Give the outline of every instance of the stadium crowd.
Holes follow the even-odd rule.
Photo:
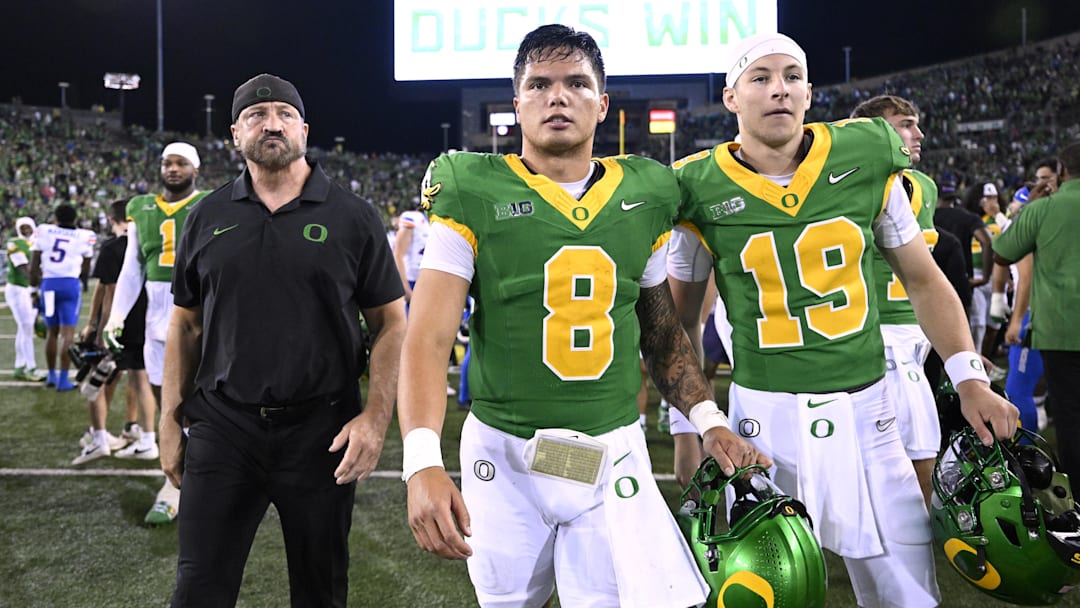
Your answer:
[[[1080,136],[1080,33],[1066,37],[953,62],[837,85],[817,87],[807,121],[828,121],[846,117],[848,109],[877,94],[894,94],[917,101],[930,145],[920,166],[940,184],[954,185],[958,193],[970,185],[994,182],[1009,196],[1022,185],[1032,163],[1056,152],[1058,143]],[[157,154],[166,141],[198,141],[204,160],[199,181],[207,189],[225,182],[243,163],[229,140],[176,133],[155,133],[137,125],[120,131],[105,126],[62,119],[59,109],[46,110],[6,104],[0,118],[0,228],[9,233],[20,214],[43,222],[54,204],[68,201],[80,211],[80,225],[106,233],[105,207],[108,202],[152,190],[158,170]],[[348,184],[354,192],[375,202],[389,230],[395,216],[414,207],[417,187],[431,153],[401,154],[355,153],[347,150],[311,148],[309,155],[320,160],[332,179]],[[737,131],[735,116],[719,105],[679,112],[675,156],[680,157],[729,138]],[[667,137],[652,137],[642,153],[663,160],[669,156]]]
[[[919,167],[941,184],[954,184],[958,193],[971,185],[994,181],[1010,195],[1023,184],[1024,178],[1033,163],[1057,152],[1059,142],[1070,141],[1080,133],[1080,34],[1045,42],[841,85],[816,87],[807,122],[845,119],[853,106],[876,95],[891,94],[918,101],[922,128],[929,142]],[[677,157],[703,148],[702,142],[729,140],[737,131],[736,118],[720,104],[681,114],[676,139]],[[654,138],[649,149],[654,158],[668,158],[666,138]]]
[[[8,233],[19,216],[29,216],[40,222],[48,221],[53,206],[64,201],[79,209],[79,225],[103,234],[108,231],[107,208],[109,202],[152,191],[158,180],[160,151],[166,142],[177,140],[198,142],[203,161],[199,171],[202,188],[212,189],[230,180],[243,164],[243,160],[228,140],[173,133],[157,134],[135,125],[120,132],[101,124],[64,120],[58,108],[51,112],[9,104],[0,115],[0,227]],[[308,155],[319,160],[331,178],[375,202],[388,227],[392,218],[413,206],[418,195],[416,191],[428,159],[417,156],[389,154],[358,154],[341,150],[326,150],[311,148]]]

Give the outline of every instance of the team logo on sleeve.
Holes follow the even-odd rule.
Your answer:
[[[421,193],[420,208],[424,211],[430,211],[434,203],[435,198],[441,190],[441,182],[433,185],[426,185],[422,188]]]
[[[436,161],[432,160],[428,167],[421,184],[420,209],[424,211],[430,211],[434,203],[435,198],[441,190],[441,182],[432,183],[432,173],[436,166]]]

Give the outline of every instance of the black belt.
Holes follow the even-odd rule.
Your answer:
[[[865,390],[871,387],[881,381],[885,377],[883,374],[882,376],[863,384],[833,392],[843,392],[851,394]]]
[[[219,391],[214,391],[212,396],[228,406],[245,411],[255,413],[264,420],[273,421],[297,420],[307,416],[313,409],[325,405],[333,406],[340,402],[345,391],[315,397],[303,400],[265,404],[252,404],[239,402],[224,396]]]

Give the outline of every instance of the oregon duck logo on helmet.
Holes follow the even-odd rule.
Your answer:
[[[1059,471],[1049,448],[1041,436],[1021,428],[1011,439],[984,446],[970,426],[953,434],[948,446],[935,464],[931,518],[935,542],[939,545],[954,568],[975,587],[998,599],[1020,605],[1052,605],[1080,581],[1080,514],[1074,501],[1068,477]]]
[[[681,498],[682,507],[675,517],[711,590],[706,606],[724,608],[747,606],[763,606],[767,608],[819,608],[825,606],[826,576],[824,559],[804,506],[800,502],[785,495],[772,483],[764,467],[753,465],[739,469],[731,478],[726,477],[715,460],[711,456],[703,461]]]

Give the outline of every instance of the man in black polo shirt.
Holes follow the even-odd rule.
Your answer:
[[[287,552],[292,606],[345,606],[347,592],[348,540],[356,481],[367,477],[377,464],[394,403],[400,346],[405,324],[403,290],[379,217],[373,206],[332,183],[317,163],[305,160],[307,132],[303,102],[292,83],[264,73],[238,87],[232,109],[234,144],[246,158],[246,170],[234,181],[212,192],[189,216],[178,249],[173,282],[175,305],[166,342],[160,445],[163,471],[183,490],[179,521],[179,559],[173,606],[234,606],[250,546],[268,505],[273,502],[280,516]],[[373,334],[368,401],[361,410],[359,381],[364,361],[360,314]],[[180,419],[190,422],[189,437],[182,439]]]

